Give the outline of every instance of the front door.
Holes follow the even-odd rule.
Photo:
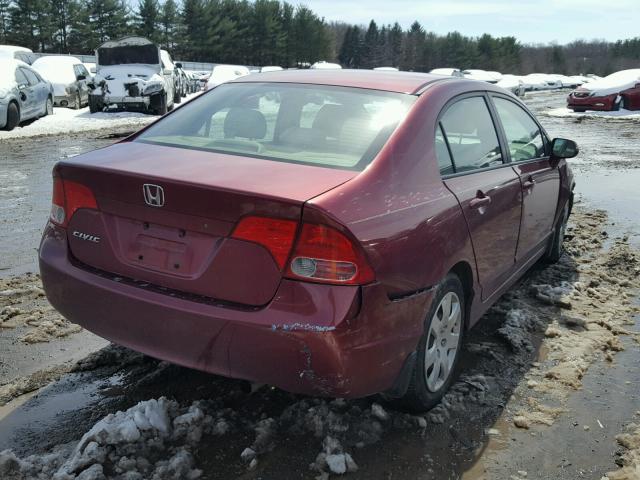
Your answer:
[[[526,110],[512,100],[494,95],[492,99],[503,130],[513,168],[521,179],[523,196],[523,207],[519,241],[516,256],[517,261],[525,261],[545,248],[554,226],[554,221],[559,199],[560,179],[559,171],[547,155],[542,131]]]
[[[444,138],[452,161],[453,173],[444,177],[444,184],[456,196],[464,214],[472,241],[483,299],[487,299],[500,288],[513,272],[520,225],[522,194],[520,179],[513,169],[506,162],[501,150],[497,133],[484,96],[480,95],[462,98],[448,108],[441,118],[439,127]]]
[[[27,119],[31,118],[35,115],[36,97],[36,93],[33,87],[32,88],[22,68],[16,68],[15,73],[16,82],[19,90],[20,110],[20,115],[21,121]]]

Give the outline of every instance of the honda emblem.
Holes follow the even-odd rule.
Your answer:
[[[144,184],[143,189],[144,199],[147,205],[155,207],[162,207],[165,201],[163,188],[161,186],[153,184]]]

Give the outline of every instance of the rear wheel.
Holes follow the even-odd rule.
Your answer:
[[[45,116],[53,114],[53,102],[51,98],[52,97],[48,97],[45,106],[45,111],[43,116]]]
[[[450,273],[438,286],[430,308],[425,320],[425,327],[417,351],[417,360],[409,386],[405,395],[396,401],[400,407],[419,412],[431,409],[440,401],[456,377],[464,333],[465,317],[465,302],[464,291],[460,279],[454,274]]]
[[[181,93],[179,89],[175,89],[174,92],[174,103],[181,103],[182,99]]]
[[[7,120],[4,128],[9,131],[14,129],[19,124],[20,118],[20,114],[18,106],[15,102],[11,102],[8,106],[7,113]]]

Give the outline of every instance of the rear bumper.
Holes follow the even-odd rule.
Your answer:
[[[77,98],[75,94],[70,94],[66,95],[58,95],[54,96],[54,104],[55,106],[59,106],[66,107],[75,105]]]
[[[601,111],[610,111],[614,109],[614,105],[618,95],[616,94],[606,96],[580,97],[575,97],[571,94],[567,99],[568,108],[572,109],[576,108],[581,109]]]
[[[405,360],[415,348],[422,331],[422,319],[433,293],[427,292],[399,301],[390,302],[380,284],[363,287],[331,286],[283,280],[273,300],[263,308],[251,310],[195,302],[106,278],[74,265],[68,257],[67,239],[64,230],[48,225],[40,247],[40,269],[44,288],[51,304],[70,320],[109,340],[160,359],[185,366],[225,376],[270,384],[291,392],[338,397],[361,397],[389,389],[393,386]]]

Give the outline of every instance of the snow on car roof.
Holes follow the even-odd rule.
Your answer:
[[[111,40],[106,42],[99,46],[99,49],[108,48],[112,48],[126,46],[137,46],[154,44],[149,39],[142,37],[132,36],[124,37],[120,39],[116,40]]]
[[[7,89],[11,88],[16,84],[15,73],[15,68],[19,66],[29,68],[27,64],[19,60],[16,60],[12,58],[6,58],[2,57],[0,60],[0,89]]]
[[[79,64],[83,63],[78,58],[71,56],[45,56],[39,58],[33,63],[32,67],[46,79],[54,83],[61,83],[68,84],[75,81],[75,74],[73,69],[73,65]]]
[[[631,87],[640,82],[640,69],[631,69],[627,70],[624,70],[611,74],[606,77],[594,80],[585,85],[586,89],[603,92],[615,89],[616,90]],[[616,93],[614,90],[610,93]]]
[[[14,52],[18,51],[23,52],[28,52],[32,53],[32,50],[28,48],[19,46],[7,45],[0,45],[0,51],[5,52]]]

